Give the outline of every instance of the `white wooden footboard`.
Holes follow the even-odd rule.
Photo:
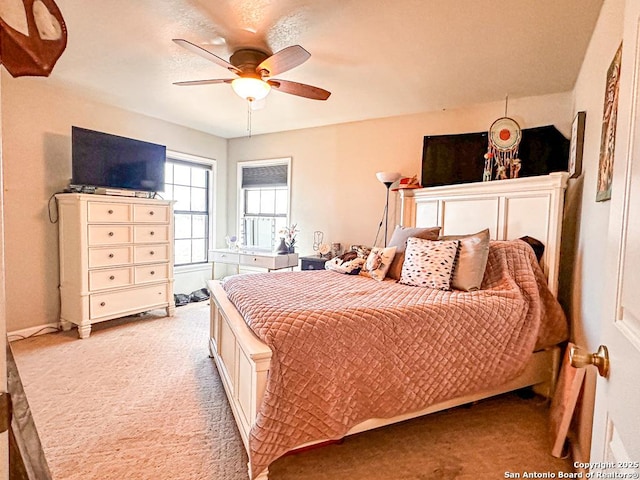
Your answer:
[[[210,350],[221,376],[227,396],[247,452],[249,433],[265,390],[271,355],[270,348],[257,338],[247,325],[235,307],[229,300],[219,281],[209,281],[208,286],[211,293],[211,317]],[[554,347],[535,353],[523,373],[508,383],[497,388],[453,399],[430,406],[422,410],[391,418],[377,419],[369,419],[353,427],[346,435],[354,434],[465,404],[532,385],[541,385],[541,392],[551,396],[559,367],[560,357],[560,347]],[[304,447],[328,440],[320,438],[316,441],[297,447]],[[266,472],[258,478],[267,480]]]
[[[248,441],[251,425],[256,417],[258,407],[264,394],[271,355],[271,350],[253,334],[236,309],[230,302],[218,281],[209,281],[208,286],[211,293],[211,320],[209,349],[218,369],[244,444],[248,452]]]

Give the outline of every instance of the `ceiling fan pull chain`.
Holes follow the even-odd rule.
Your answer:
[[[252,111],[251,104],[252,100],[250,98],[248,99],[247,100],[247,126],[248,136],[251,137],[252,119]]]

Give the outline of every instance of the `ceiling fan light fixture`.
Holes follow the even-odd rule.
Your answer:
[[[253,101],[260,100],[266,97],[269,93],[271,89],[271,85],[261,79],[249,77],[241,77],[233,80],[231,84],[234,91],[237,95],[246,100]]]

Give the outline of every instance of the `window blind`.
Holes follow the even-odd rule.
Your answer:
[[[279,187],[288,185],[288,164],[275,164],[277,165],[255,166],[250,166],[242,167],[242,179],[241,184],[242,188],[261,187]]]

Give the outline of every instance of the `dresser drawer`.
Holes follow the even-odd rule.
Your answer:
[[[165,243],[169,241],[169,225],[134,225],[134,243]]]
[[[166,280],[168,279],[169,272],[169,268],[168,264],[153,264],[155,265],[135,266],[135,283],[138,284]]]
[[[298,258],[297,254],[274,255],[272,254],[256,254],[254,255],[246,253],[240,254],[239,263],[243,266],[250,266],[271,269],[278,269],[297,266],[298,262]]]
[[[153,263],[169,261],[169,244],[160,244],[158,245],[152,245],[134,246],[134,263],[148,263],[153,262]]]
[[[134,222],[139,223],[169,223],[170,215],[170,207],[167,205],[148,205],[134,205]]]
[[[87,202],[88,216],[88,222],[93,223],[120,223],[131,222],[132,218],[132,209],[130,204],[111,203],[101,202],[92,202]]]
[[[89,268],[104,267],[129,264],[133,263],[133,248],[129,246],[125,246],[123,247],[91,248],[89,248],[89,255],[88,264]]]
[[[101,245],[113,245],[131,243],[133,239],[133,231],[132,226],[118,225],[88,225],[88,241],[90,246]]]
[[[252,266],[271,269],[275,268],[275,262],[274,257],[268,256],[251,255],[245,254],[240,254],[240,264],[246,266]]]
[[[134,283],[134,271],[133,267],[121,267],[123,268],[118,268],[103,270],[94,270],[89,272],[89,289],[92,291],[110,288],[126,286]]]
[[[168,302],[168,285],[164,284],[154,285],[134,288],[106,293],[91,294],[89,298],[89,313],[90,319],[98,319],[102,317],[109,316],[125,315],[131,311],[142,311],[156,307],[162,306]]]
[[[214,262],[223,263],[238,264],[239,260],[239,253],[224,252],[216,251],[212,251],[212,261]]]

